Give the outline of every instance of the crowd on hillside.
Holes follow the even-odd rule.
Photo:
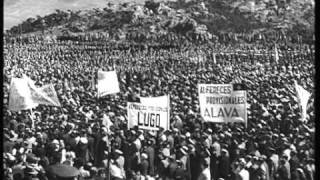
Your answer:
[[[239,44],[253,44],[265,47],[266,46],[271,44],[272,45],[276,42],[279,44],[284,44],[293,47],[300,44],[313,44],[309,41],[314,41],[314,37],[303,40],[302,35],[295,35],[293,36],[287,35],[283,32],[279,31],[263,32],[239,33],[223,32],[213,35],[205,31],[203,32],[194,32],[190,30],[186,32],[179,32],[186,30],[183,28],[175,31],[159,30],[139,30],[137,29],[125,31],[120,30],[108,31],[80,32],[76,33],[69,30],[62,30],[57,34],[54,35],[51,31],[45,34],[37,33],[39,34],[22,34],[18,35],[18,33],[14,36],[9,35],[12,33],[7,32],[4,37],[4,41],[7,43],[13,43],[17,44],[24,43],[34,43],[38,41],[52,42],[63,41],[73,41],[84,42],[89,44],[96,43],[106,44],[105,41],[111,47],[117,46],[120,43],[127,42],[130,44],[146,44],[149,46],[171,46],[180,47],[197,44],[206,44],[210,43],[219,44],[218,42],[230,45]],[[157,29],[156,26],[150,26],[151,29]]]
[[[279,61],[275,61],[273,45],[256,44],[232,45],[219,44],[195,46],[190,45],[182,48],[130,47],[121,50],[104,44],[86,43],[75,41],[56,41],[48,43],[39,40],[32,43],[8,42],[4,43],[4,98],[3,117],[4,129],[3,153],[4,179],[52,179],[62,177],[97,180],[102,179],[122,180],[126,179],[203,180],[315,180],[314,147],[314,133],[315,127],[313,79],[315,73],[313,47],[308,45],[293,45],[279,46]],[[227,84],[232,83],[241,83],[246,86],[248,98],[248,128],[241,123],[227,124],[204,123],[199,113],[197,83]],[[170,94],[171,122],[170,130],[148,131],[137,128],[127,129],[126,104],[134,94],[144,97]],[[49,83],[53,83],[62,107],[56,107],[40,105],[32,110],[26,110],[15,112],[8,110],[8,100],[11,77],[21,77],[24,73],[34,81],[38,87]],[[116,69],[119,78],[121,92],[98,99],[96,86],[98,68],[106,71]],[[312,94],[309,102],[306,121],[301,120],[300,110],[294,87],[294,80]],[[52,166],[72,166],[74,172],[52,172]],[[107,127],[101,123],[107,116],[114,125]]]

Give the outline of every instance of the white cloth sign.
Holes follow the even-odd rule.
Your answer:
[[[131,127],[137,126],[141,129],[152,130],[157,130],[161,127],[166,130],[168,130],[170,125],[169,118],[169,110],[168,106],[147,105],[140,103],[138,103],[128,102],[127,106],[128,120],[128,128],[133,128]]]
[[[31,91],[28,85],[28,83],[26,79],[22,78],[12,78],[10,87],[9,98],[9,110],[16,111],[22,110],[31,109],[37,106],[38,104],[34,102],[31,95]]]
[[[53,85],[51,84],[49,84],[44,86],[40,88],[39,87],[39,92],[45,96],[46,98],[40,96],[36,96],[34,97],[35,101],[36,101],[40,104],[56,106],[61,106],[61,105],[58,98],[55,90]]]
[[[23,75],[23,78],[27,80],[29,88],[30,88],[32,100],[35,102],[33,103],[39,104],[55,106],[61,106],[60,102],[59,101],[55,90],[53,85],[52,84],[44,85],[43,87],[37,88],[35,85],[34,81],[25,75]]]
[[[116,71],[110,71],[106,72],[102,71],[98,71],[98,97],[101,97],[110,94],[112,94],[120,92],[118,77],[117,76]]]
[[[242,90],[236,90],[235,92],[232,84],[199,84],[198,87],[200,110],[201,115],[206,122],[226,123],[229,122],[243,122],[247,124],[247,118],[246,91]]]
[[[296,91],[299,104],[299,105],[301,108],[301,120],[304,121],[306,120],[307,114],[307,107],[308,101],[311,95],[308,91],[305,90],[302,86],[298,85],[296,81],[294,81]]]

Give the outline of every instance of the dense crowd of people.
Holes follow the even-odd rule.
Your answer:
[[[274,44],[211,44],[195,46],[191,44],[180,48],[174,47],[160,47],[144,46],[140,47],[125,45],[110,46],[105,43],[99,43],[76,41],[61,41],[45,42],[41,40],[31,42],[7,41],[4,45],[4,137],[3,148],[5,179],[51,179],[59,176],[82,179],[135,179],[228,180],[315,180],[314,149],[314,135],[315,119],[313,103],[314,51],[313,46],[297,44],[279,45],[279,61],[275,62],[274,51]],[[203,122],[199,112],[197,83],[227,84],[232,83],[241,83],[246,86],[248,101],[248,127],[240,123],[216,124]],[[157,132],[142,130],[137,127],[127,129],[126,104],[135,94],[142,97],[166,95],[170,94],[170,121],[171,125],[169,130],[161,129]],[[38,87],[47,84],[53,83],[62,107],[40,105],[31,111],[27,110],[16,112],[8,110],[8,102],[10,81],[12,77],[21,77],[24,73],[34,81]],[[98,68],[106,71],[115,69],[119,77],[121,93],[106,96],[98,99],[96,86]],[[309,102],[306,121],[301,121],[300,110],[294,87],[294,80],[312,94]],[[52,173],[52,166],[73,167],[69,172]],[[103,124],[106,118],[112,122],[111,127]]]

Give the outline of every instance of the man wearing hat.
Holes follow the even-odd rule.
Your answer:
[[[249,177],[249,173],[245,168],[246,162],[244,158],[240,158],[239,161],[239,167],[238,165],[239,171],[237,175],[236,173],[236,177],[237,177],[242,180],[249,180],[250,176]]]
[[[181,161],[182,163],[182,168],[185,170],[187,170],[187,163],[188,157],[188,153],[187,153],[189,149],[187,148],[189,147],[184,146],[180,148],[177,154],[177,159]]]
[[[196,179],[199,180],[211,180],[211,176],[208,162],[204,160],[203,160],[201,164],[201,172],[198,178]]]
[[[95,153],[94,161],[95,159],[94,165],[100,167],[98,166],[103,166],[102,159],[103,161],[104,152],[107,147],[109,147],[109,143],[110,143],[108,136],[108,131],[106,129],[102,129],[101,132],[102,132],[101,134],[97,134],[96,137]]]
[[[149,167],[148,174],[152,176],[154,175],[154,171],[155,169],[154,164],[155,154],[155,150],[153,146],[153,141],[149,139],[147,142],[147,146],[145,150],[146,155],[147,154],[149,162]]]
[[[124,177],[126,177],[124,166],[125,162],[125,160],[123,156],[123,152],[121,150],[117,149],[115,151],[115,155],[114,159],[116,162],[122,173],[122,177],[126,178]]]
[[[131,144],[130,149],[128,150],[130,154],[129,157],[129,159],[125,161],[128,161],[128,169],[130,169],[134,171],[138,171],[139,169],[139,165],[141,161],[140,153],[137,148],[137,147],[134,143],[136,137],[134,137],[130,140],[132,141]]]
[[[193,140],[189,140],[190,144],[188,145],[189,147],[189,158],[190,166],[189,164],[190,169],[188,170],[189,176],[192,179],[197,179],[201,171],[200,168],[200,156],[198,152],[197,154],[195,147],[194,148],[195,142]]]
[[[175,144],[174,138],[172,133],[171,130],[167,130],[166,132],[167,136],[167,141],[169,142],[170,146],[170,148],[174,148],[174,144]]]
[[[211,165],[210,170],[211,168],[211,176],[214,178],[212,179],[217,179],[218,172],[218,168],[219,160],[221,153],[221,147],[219,142],[218,141],[218,137],[216,136],[212,136],[212,139],[213,143],[211,147],[211,151],[212,153],[210,165]]]
[[[169,164],[167,168],[167,173],[168,171],[167,177],[170,178],[174,178],[174,175],[176,174],[174,174],[178,166],[176,160],[174,159],[176,159],[174,155],[171,155],[169,158]]]
[[[310,179],[311,180],[315,179],[315,168],[314,159],[309,158],[306,160],[306,164],[304,168],[303,167],[306,177],[306,179]]]
[[[275,152],[275,151],[276,150],[271,147],[268,148],[269,151],[269,155],[267,161],[269,168],[270,176],[270,180],[274,180],[275,178],[276,171],[278,167],[279,157]]]
[[[286,180],[290,180],[291,178],[290,165],[288,161],[288,157],[287,154],[283,154],[281,158],[280,157],[280,162],[276,177],[278,178],[276,179]]]
[[[146,153],[142,153],[141,156],[141,163],[139,165],[140,168],[139,169],[141,174],[145,176],[148,174],[149,166],[148,155]]]
[[[210,148],[212,144],[211,143],[210,135],[205,132],[205,133],[202,134],[203,142],[206,148]]]
[[[263,154],[260,158],[261,163],[261,167],[260,167],[262,170],[264,177],[268,180],[270,179],[270,174],[269,167],[266,161],[267,159],[268,158],[264,155]]]
[[[94,152],[95,148],[94,150],[95,143],[94,145],[95,139],[93,133],[91,132],[90,134],[89,132],[87,137],[88,143],[88,152],[89,160],[94,160]]]
[[[253,157],[252,160],[252,164],[250,168],[249,166],[248,172],[249,170],[250,178],[250,179],[255,180],[264,179],[263,172],[261,168],[261,162],[259,158],[259,157],[254,156],[256,157]]]
[[[110,172],[111,180],[122,180],[126,177],[123,177],[123,173],[117,162],[113,159],[111,159],[110,162],[110,166],[109,170]]]
[[[79,138],[79,140],[77,146],[77,150],[79,150],[75,152],[77,152],[77,157],[79,157],[83,158],[85,163],[89,161],[89,156],[88,143],[87,132],[86,132],[83,130],[80,135]]]
[[[143,135],[142,136],[143,131],[141,132],[142,131],[138,131],[138,134],[135,135],[135,140],[133,141],[133,145],[134,143],[136,150],[137,148],[137,150],[139,153],[142,147],[142,141],[141,143],[142,139]]]
[[[174,174],[174,179],[179,180],[183,180],[187,179],[187,175],[185,170],[183,168],[183,162],[182,162],[179,160],[177,160],[177,167]]]
[[[299,167],[300,161],[299,163],[299,158],[297,156],[296,150],[292,150],[290,154],[291,155],[291,159],[289,161],[291,173]]]
[[[3,146],[3,151],[6,152],[11,152],[15,144],[16,144],[13,140],[13,136],[12,134],[8,132],[9,133],[4,133],[4,137],[3,135],[4,139]]]
[[[218,177],[221,178],[227,179],[229,174],[230,162],[229,152],[226,150],[228,149],[222,148],[221,152],[221,156],[219,157],[218,172]]]
[[[127,138],[123,139],[123,146],[122,148],[125,160],[125,162],[124,167],[126,172],[130,172],[131,170],[131,166],[133,158],[134,150],[131,148],[135,148],[132,146],[134,146],[131,139],[131,134],[130,136],[129,132]],[[129,178],[127,173],[127,176],[125,176]]]
[[[22,180],[39,180],[38,174],[40,173],[34,168],[29,166],[27,166],[24,170],[24,179]]]
[[[166,178],[168,173],[167,172],[167,168],[169,164],[169,160],[167,156],[166,156],[162,153],[160,152],[158,156],[159,162],[157,164],[157,173],[159,176],[159,177],[164,179]]]

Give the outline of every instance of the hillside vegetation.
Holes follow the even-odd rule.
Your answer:
[[[131,3],[115,4],[109,3],[107,7],[81,11],[65,11],[57,10],[53,13],[42,17],[33,18],[29,18],[22,23],[10,29],[7,33],[12,34],[24,34],[40,32],[49,33],[53,33],[57,35],[90,32],[105,32],[111,34],[124,34],[132,33],[144,35],[176,33],[175,34],[188,37],[194,34],[200,34],[209,39],[214,39],[215,36],[220,34],[244,35],[266,34],[274,32],[285,34],[286,36],[299,37],[310,42],[314,37],[314,2],[311,0],[216,0],[191,1],[178,0],[174,2],[161,2],[147,1],[142,5]]]

